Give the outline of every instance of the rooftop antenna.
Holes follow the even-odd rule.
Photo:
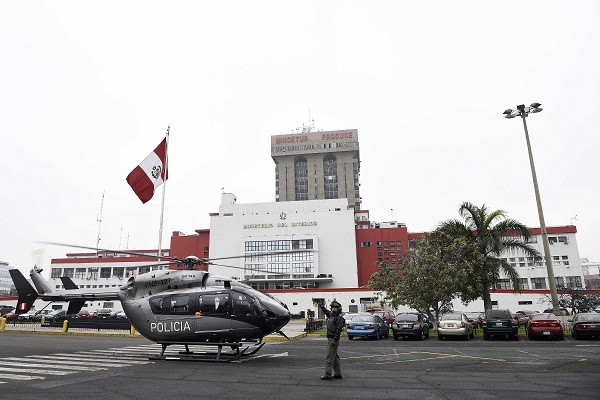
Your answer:
[[[101,238],[100,237],[100,233],[102,218],[103,204],[105,193],[105,191],[103,191],[101,203],[100,212],[97,216],[98,227],[98,231],[96,247],[96,255],[100,254],[99,253],[98,249]]]
[[[576,221],[577,219],[577,215],[576,215],[570,219],[570,225],[573,225],[573,221]]]

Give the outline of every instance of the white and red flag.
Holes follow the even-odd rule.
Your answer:
[[[145,203],[150,200],[153,196],[155,189],[161,185],[168,179],[167,162],[167,143],[166,138],[156,147],[156,149],[147,156],[127,177],[127,181],[141,201]]]

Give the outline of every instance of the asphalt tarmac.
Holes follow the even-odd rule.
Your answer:
[[[343,375],[343,380],[322,381],[318,378],[323,374],[326,338],[310,336],[285,342],[269,341],[256,355],[233,362],[219,363],[181,361],[149,361],[148,356],[159,354],[159,346],[143,338],[77,336],[4,332],[0,334],[0,398],[5,399],[210,399],[397,399],[564,399],[570,397],[581,399],[598,399],[600,395],[600,340],[531,341],[481,340],[462,341],[429,339],[424,341],[364,340],[342,340],[339,350]]]

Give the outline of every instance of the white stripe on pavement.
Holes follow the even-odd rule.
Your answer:
[[[18,372],[35,374],[50,375],[66,375],[76,373],[79,371],[61,371],[55,370],[39,369],[35,369],[8,367],[0,367],[0,371],[13,372]]]
[[[102,355],[83,354],[75,353],[76,354],[60,353],[55,353],[51,355],[52,356],[58,356],[66,358],[73,358],[81,360],[89,361],[108,362],[116,362],[130,364],[144,364],[153,363],[152,361],[134,360],[127,358],[114,357],[108,358],[94,358]],[[48,359],[50,356],[46,356]]]
[[[94,371],[105,370],[109,368],[103,367],[91,367],[72,365],[67,365],[47,363],[46,364],[36,363],[32,363],[28,362],[25,364],[21,361],[8,361],[4,360],[0,360],[0,365],[4,366],[29,367],[49,368],[70,370],[81,371],[81,370],[90,371]],[[32,360],[24,360],[27,361],[34,361]]]
[[[47,361],[58,364],[63,364],[84,365],[98,367],[119,367],[130,366],[127,364],[117,363],[108,361],[106,362],[93,362],[69,359],[50,356],[28,356],[23,360],[28,361],[33,361],[46,362],[47,359],[51,359]]]
[[[44,377],[34,376],[19,375],[5,374],[0,374],[0,378],[2,379],[17,380],[28,380],[41,379],[45,379]]]

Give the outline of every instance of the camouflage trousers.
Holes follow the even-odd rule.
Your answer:
[[[341,376],[340,359],[337,353],[340,340],[336,341],[332,338],[328,338],[327,353],[326,357],[325,370],[325,375],[332,376],[332,371],[334,376]]]

